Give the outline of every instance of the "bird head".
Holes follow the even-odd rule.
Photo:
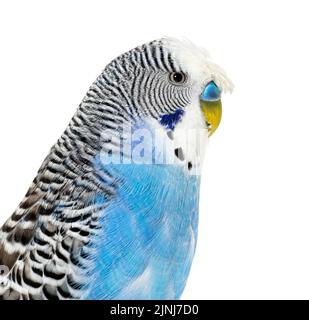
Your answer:
[[[221,120],[222,113],[221,92],[232,91],[233,85],[221,68],[210,60],[209,55],[205,49],[196,46],[188,40],[181,41],[176,39],[169,38],[163,40],[164,45],[167,47],[173,58],[177,63],[178,71],[174,76],[177,80],[182,79],[181,84],[182,89],[177,92],[180,95],[184,96],[187,89],[190,96],[190,100],[186,107],[191,104],[194,104],[196,109],[195,112],[197,117],[202,117],[207,129],[209,137],[217,130]],[[179,77],[181,73],[183,77]]]
[[[116,130],[117,123],[131,123],[137,119],[141,119],[149,123],[151,127],[164,129],[178,146],[174,149],[180,149],[185,155],[177,158],[185,158],[187,165],[194,164],[196,156],[199,151],[198,144],[188,137],[188,132],[204,130],[206,139],[215,132],[220,123],[222,111],[221,100],[221,92],[232,90],[232,84],[222,69],[211,61],[205,50],[198,47],[186,40],[182,41],[172,38],[163,38],[143,45],[124,53],[109,64],[98,78],[88,92],[83,104],[91,104],[92,110],[97,115],[101,112],[103,126]],[[185,147],[185,139],[191,151],[184,152]]]

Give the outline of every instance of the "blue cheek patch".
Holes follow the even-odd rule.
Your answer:
[[[176,125],[181,119],[184,113],[184,110],[180,109],[178,109],[173,113],[164,115],[161,117],[160,124],[164,126],[164,127],[173,131]]]
[[[201,100],[206,101],[216,101],[220,99],[221,97],[221,91],[216,84],[212,81],[211,82],[207,84],[201,96]]]

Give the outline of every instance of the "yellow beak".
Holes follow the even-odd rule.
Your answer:
[[[221,120],[222,114],[222,105],[221,100],[212,101],[208,101],[200,100],[200,103],[201,109],[204,115],[208,130],[209,137],[210,136],[215,132],[219,125]]]

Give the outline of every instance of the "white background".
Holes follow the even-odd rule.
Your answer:
[[[183,298],[192,299],[258,299],[309,298],[309,154],[308,149],[309,127],[308,79],[309,65],[308,31],[309,26],[307,1],[224,1],[220,0],[204,1],[115,1],[13,1],[0,1],[0,175],[0,224],[9,216],[23,197],[43,159],[65,128],[89,86],[108,62],[121,53],[145,42],[164,36],[184,36],[207,48],[216,62],[223,66],[235,84],[234,94],[223,97],[224,113],[222,124],[211,140],[207,153],[202,185],[199,236],[197,253]]]

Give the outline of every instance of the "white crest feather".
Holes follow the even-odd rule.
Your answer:
[[[199,81],[202,88],[209,82],[213,80],[219,86],[222,91],[227,92],[232,92],[234,86],[230,79],[227,76],[224,70],[216,64],[212,62],[208,53],[204,48],[199,47],[195,45],[189,40],[185,39],[181,40],[174,38],[167,37],[162,39],[162,42],[164,46],[169,49],[173,56],[183,69],[188,71],[192,76],[195,80]]]

